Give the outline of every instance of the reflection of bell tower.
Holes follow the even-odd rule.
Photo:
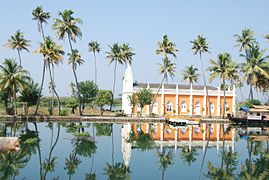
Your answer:
[[[121,145],[123,160],[126,167],[129,167],[131,155],[131,150],[132,144],[127,142],[128,138],[129,140],[131,129],[131,124],[129,123],[125,123],[122,125],[121,134],[122,142],[121,142],[122,144]]]
[[[131,113],[132,109],[130,103],[128,99],[128,95],[132,95],[133,93],[133,77],[132,72],[131,65],[132,64],[128,63],[126,64],[126,68],[123,80],[123,84],[122,99],[122,109],[124,113],[124,114],[131,115],[132,111]]]

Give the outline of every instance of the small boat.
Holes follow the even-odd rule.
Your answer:
[[[264,108],[250,108],[243,106],[245,107],[241,107],[240,110],[245,112],[245,115],[239,117],[235,117],[229,114],[228,115],[229,120],[237,124],[247,124],[245,125],[253,124],[257,124],[262,125],[269,126],[269,121],[268,117],[269,111],[269,106],[268,109],[263,107]]]
[[[183,117],[171,116],[173,117],[167,117],[166,119],[166,123],[173,126],[179,126],[194,125],[199,125],[199,120],[191,119],[192,118],[188,119]]]

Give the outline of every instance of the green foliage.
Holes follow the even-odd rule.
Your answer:
[[[68,112],[67,109],[63,109],[61,110],[59,115],[62,116],[67,116]]]
[[[152,148],[153,148],[154,144],[154,142],[150,135],[151,134],[145,133],[142,131],[141,132],[137,134],[137,135],[132,132],[131,131],[129,139],[127,139],[127,142],[134,143],[135,143],[137,149],[141,150],[142,151],[146,151]]]
[[[79,82],[79,94],[80,92],[81,103],[85,105],[86,103],[90,104],[95,100],[98,90],[98,86],[92,81],[82,81],[84,82]],[[74,84],[71,84],[72,90],[72,96],[76,97],[77,90],[75,88]]]
[[[66,105],[66,107],[71,108],[71,113],[74,114],[75,113],[75,109],[79,106],[78,105],[77,99],[68,99]]]
[[[97,147],[95,141],[91,140],[77,140],[75,143],[75,152],[79,155],[85,157],[92,157],[92,155],[96,153]]]
[[[71,153],[68,158],[65,159],[65,165],[64,169],[68,170],[67,171],[67,174],[70,175],[74,174],[76,171],[78,167],[81,162],[81,160],[77,157],[75,153]]]
[[[129,171],[130,173],[129,167],[125,166],[124,163],[116,163],[115,165],[111,165],[107,163],[106,164],[106,165],[104,169],[104,173],[107,175],[109,180],[126,180],[128,176]]]
[[[55,168],[55,164],[56,164],[57,157],[53,157],[49,159],[46,158],[44,162],[42,164],[43,167],[46,172],[54,172]]]
[[[255,105],[261,105],[261,102],[257,99],[252,99],[254,100],[248,99],[246,101],[241,104],[241,106],[245,106],[249,108],[255,107],[253,106]]]
[[[101,107],[101,110],[103,110],[103,106],[111,103],[112,99],[112,92],[109,90],[98,90],[95,102],[95,104]]]
[[[33,79],[32,81],[29,82],[27,88],[26,87],[23,91],[22,89],[21,95],[18,100],[20,102],[27,102],[28,107],[29,106],[36,105],[37,101],[40,88],[39,89],[38,83],[34,83]]]
[[[145,105],[150,105],[152,101],[153,97],[152,90],[150,89],[142,88],[144,89],[139,89],[139,90],[136,95],[137,95],[137,100],[138,104],[141,109],[142,110]]]
[[[94,173],[87,174],[89,173],[87,173],[85,177],[85,180],[96,180],[96,174]]]
[[[112,130],[112,128],[113,124],[109,123],[94,123],[94,127],[96,128],[96,136],[111,136]]]

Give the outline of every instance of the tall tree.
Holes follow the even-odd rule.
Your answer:
[[[168,55],[172,55],[175,59],[177,57],[175,53],[179,50],[176,49],[176,44],[172,42],[169,40],[167,35],[164,35],[162,41],[160,42],[158,42],[158,47],[156,50],[156,55],[163,54],[163,63],[160,67],[159,72],[164,75],[163,76],[161,83],[153,99],[152,103],[150,107],[150,114],[152,113],[153,107],[153,103],[154,103],[161,88],[164,82],[164,80],[168,81],[168,79],[169,75],[172,79],[174,77],[175,73],[176,64],[171,62],[171,61],[168,57]]]
[[[8,89],[8,95],[10,100],[9,102],[13,103],[15,108],[15,115],[17,114],[16,105],[16,94],[18,89],[20,91],[26,89],[28,84],[31,79],[29,73],[16,63],[14,59],[5,59],[5,62],[4,60],[3,65],[0,65],[0,91],[4,91],[4,90]]]
[[[257,84],[262,75],[264,78],[269,79],[269,65],[267,59],[268,61],[269,56],[264,56],[265,50],[260,50],[259,45],[258,44],[252,45],[251,48],[247,49],[246,54],[247,55],[241,54],[245,59],[245,62],[244,62],[240,64],[241,66],[242,72],[244,73],[244,77],[243,78],[250,87],[249,96],[250,99],[253,100],[253,86],[254,88]]]
[[[245,50],[245,51],[250,48],[255,41],[254,35],[254,31],[250,30],[252,29],[246,28],[241,31],[241,35],[239,34],[235,34],[234,36],[236,39],[236,44],[237,42],[236,46],[240,47],[239,51],[241,52],[241,51]]]
[[[76,92],[77,90],[78,104],[82,105],[81,104],[81,100],[79,92],[79,85],[76,72],[77,66],[78,65],[79,65],[83,64],[84,60],[80,57],[82,56],[80,55],[78,50],[73,48],[72,53],[68,53],[69,58],[67,63],[72,65],[72,69],[74,77],[75,77],[75,81],[77,89]],[[79,110],[80,116],[82,116],[81,106],[80,105]]]
[[[47,24],[47,21],[50,17],[50,13],[48,12],[43,11],[43,10],[42,6],[37,6],[32,12],[33,18],[31,19],[37,21],[38,31],[42,33],[41,34],[44,41],[45,40],[45,36],[44,31],[43,24]],[[45,74],[46,62],[47,61],[43,61],[43,66],[41,82],[41,87],[40,87],[37,101],[36,106],[35,114],[37,114],[40,102],[40,99],[43,87]]]
[[[120,64],[124,64],[124,60],[122,56],[122,50],[121,45],[118,44],[120,43],[115,43],[111,46],[109,46],[110,48],[110,52],[107,52],[107,56],[105,57],[109,60],[109,64],[113,63],[113,61],[115,65],[114,66],[113,84],[112,93],[112,99],[110,109],[111,112],[114,98],[115,89],[116,75],[117,66],[118,62]]]
[[[166,56],[171,55],[176,58],[176,53],[178,50],[176,48],[176,44],[172,42],[169,40],[167,35],[164,35],[163,38],[164,39],[160,42],[158,42],[158,47],[156,51],[156,53],[157,55],[162,54],[165,56],[163,57],[168,57]]]
[[[192,65],[190,66],[186,66],[186,67],[182,72],[182,77],[183,75],[182,80],[184,81],[188,81],[191,87],[193,83],[198,81],[198,76],[201,75],[196,72],[199,70]]]
[[[50,13],[48,12],[43,11],[43,10],[42,6],[37,6],[35,9],[34,8],[32,12],[33,18],[31,19],[37,21],[38,31],[41,32],[43,40],[45,39],[44,29],[43,28],[43,24],[47,24],[47,21],[50,17]]]
[[[71,15],[73,15],[73,11],[71,10],[64,10],[64,11],[59,13],[59,17],[60,15],[61,19],[56,18],[52,28],[57,31],[58,38],[61,40],[63,39],[67,36],[69,42],[70,48],[70,54],[73,54],[73,50],[72,43],[73,41],[75,44],[77,36],[78,37],[80,38],[82,37],[82,33],[79,27],[78,28],[78,24],[82,24],[82,20],[79,18],[75,18]],[[79,90],[78,86],[76,73],[73,73],[76,81],[77,91],[78,91],[77,95],[79,106],[79,110],[80,116],[82,116],[81,105],[80,101]]]
[[[209,80],[211,81],[218,77],[222,80],[224,96],[223,107],[223,111],[222,118],[224,119],[226,108],[226,80],[230,80],[238,76],[238,71],[237,73],[238,66],[233,62],[230,54],[228,53],[224,53],[218,55],[216,60],[210,60],[210,62],[211,66],[209,66],[210,76]]]
[[[203,78],[204,85],[206,90],[207,99],[208,103],[209,115],[211,117],[210,99],[209,97],[206,81],[204,70],[203,60],[202,57],[202,53],[206,53],[206,52],[210,53],[209,50],[208,44],[206,40],[207,39],[202,36],[203,35],[198,35],[197,39],[193,39],[195,40],[191,41],[192,45],[192,50],[193,50],[195,55],[198,54],[199,54],[200,59],[201,63],[201,67]]]
[[[10,36],[10,40],[9,38],[7,42],[5,45],[5,47],[13,49],[13,50],[16,49],[18,53],[19,60],[19,64],[20,66],[22,65],[21,62],[21,51],[24,50],[28,52],[29,52],[28,47],[30,46],[29,42],[31,42],[31,41],[24,38],[24,34],[19,30],[17,30],[14,35]]]
[[[44,58],[44,61],[49,70],[49,74],[52,86],[52,90],[53,90],[57,98],[58,104],[58,114],[60,114],[60,101],[57,91],[56,93],[55,85],[54,81],[52,77],[51,66],[53,64],[57,64],[63,60],[64,51],[63,51],[62,47],[57,44],[49,37],[45,37],[45,39],[43,43],[40,43],[40,46],[38,50],[36,50],[36,52],[42,54]]]
[[[122,58],[125,63],[128,64],[126,63],[132,64],[133,57],[135,54],[134,52],[133,54],[133,49],[128,45],[130,44],[124,43],[123,43],[121,47]]]
[[[161,88],[164,83],[165,79],[167,81],[169,77],[173,79],[175,75],[176,71],[175,68],[176,70],[176,64],[171,62],[168,58],[169,57],[165,57],[163,58],[163,62],[162,64],[158,64],[160,65],[159,72],[159,73],[163,75],[163,77],[160,85],[152,101],[150,109],[150,115],[152,112],[153,108],[153,104],[156,100],[157,96],[158,95]]]
[[[96,53],[99,53],[100,51],[100,44],[96,41],[91,41],[90,43],[89,41],[88,47],[89,47],[88,51],[91,52],[93,52],[94,57],[95,71],[95,84],[97,84],[97,66],[96,57]]]

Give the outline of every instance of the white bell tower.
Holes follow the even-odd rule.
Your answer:
[[[126,64],[126,68],[123,80],[123,84],[122,99],[122,109],[125,115],[131,115],[132,111],[132,108],[129,100],[128,99],[128,95],[132,95],[133,93],[133,78],[131,65],[129,62]]]

